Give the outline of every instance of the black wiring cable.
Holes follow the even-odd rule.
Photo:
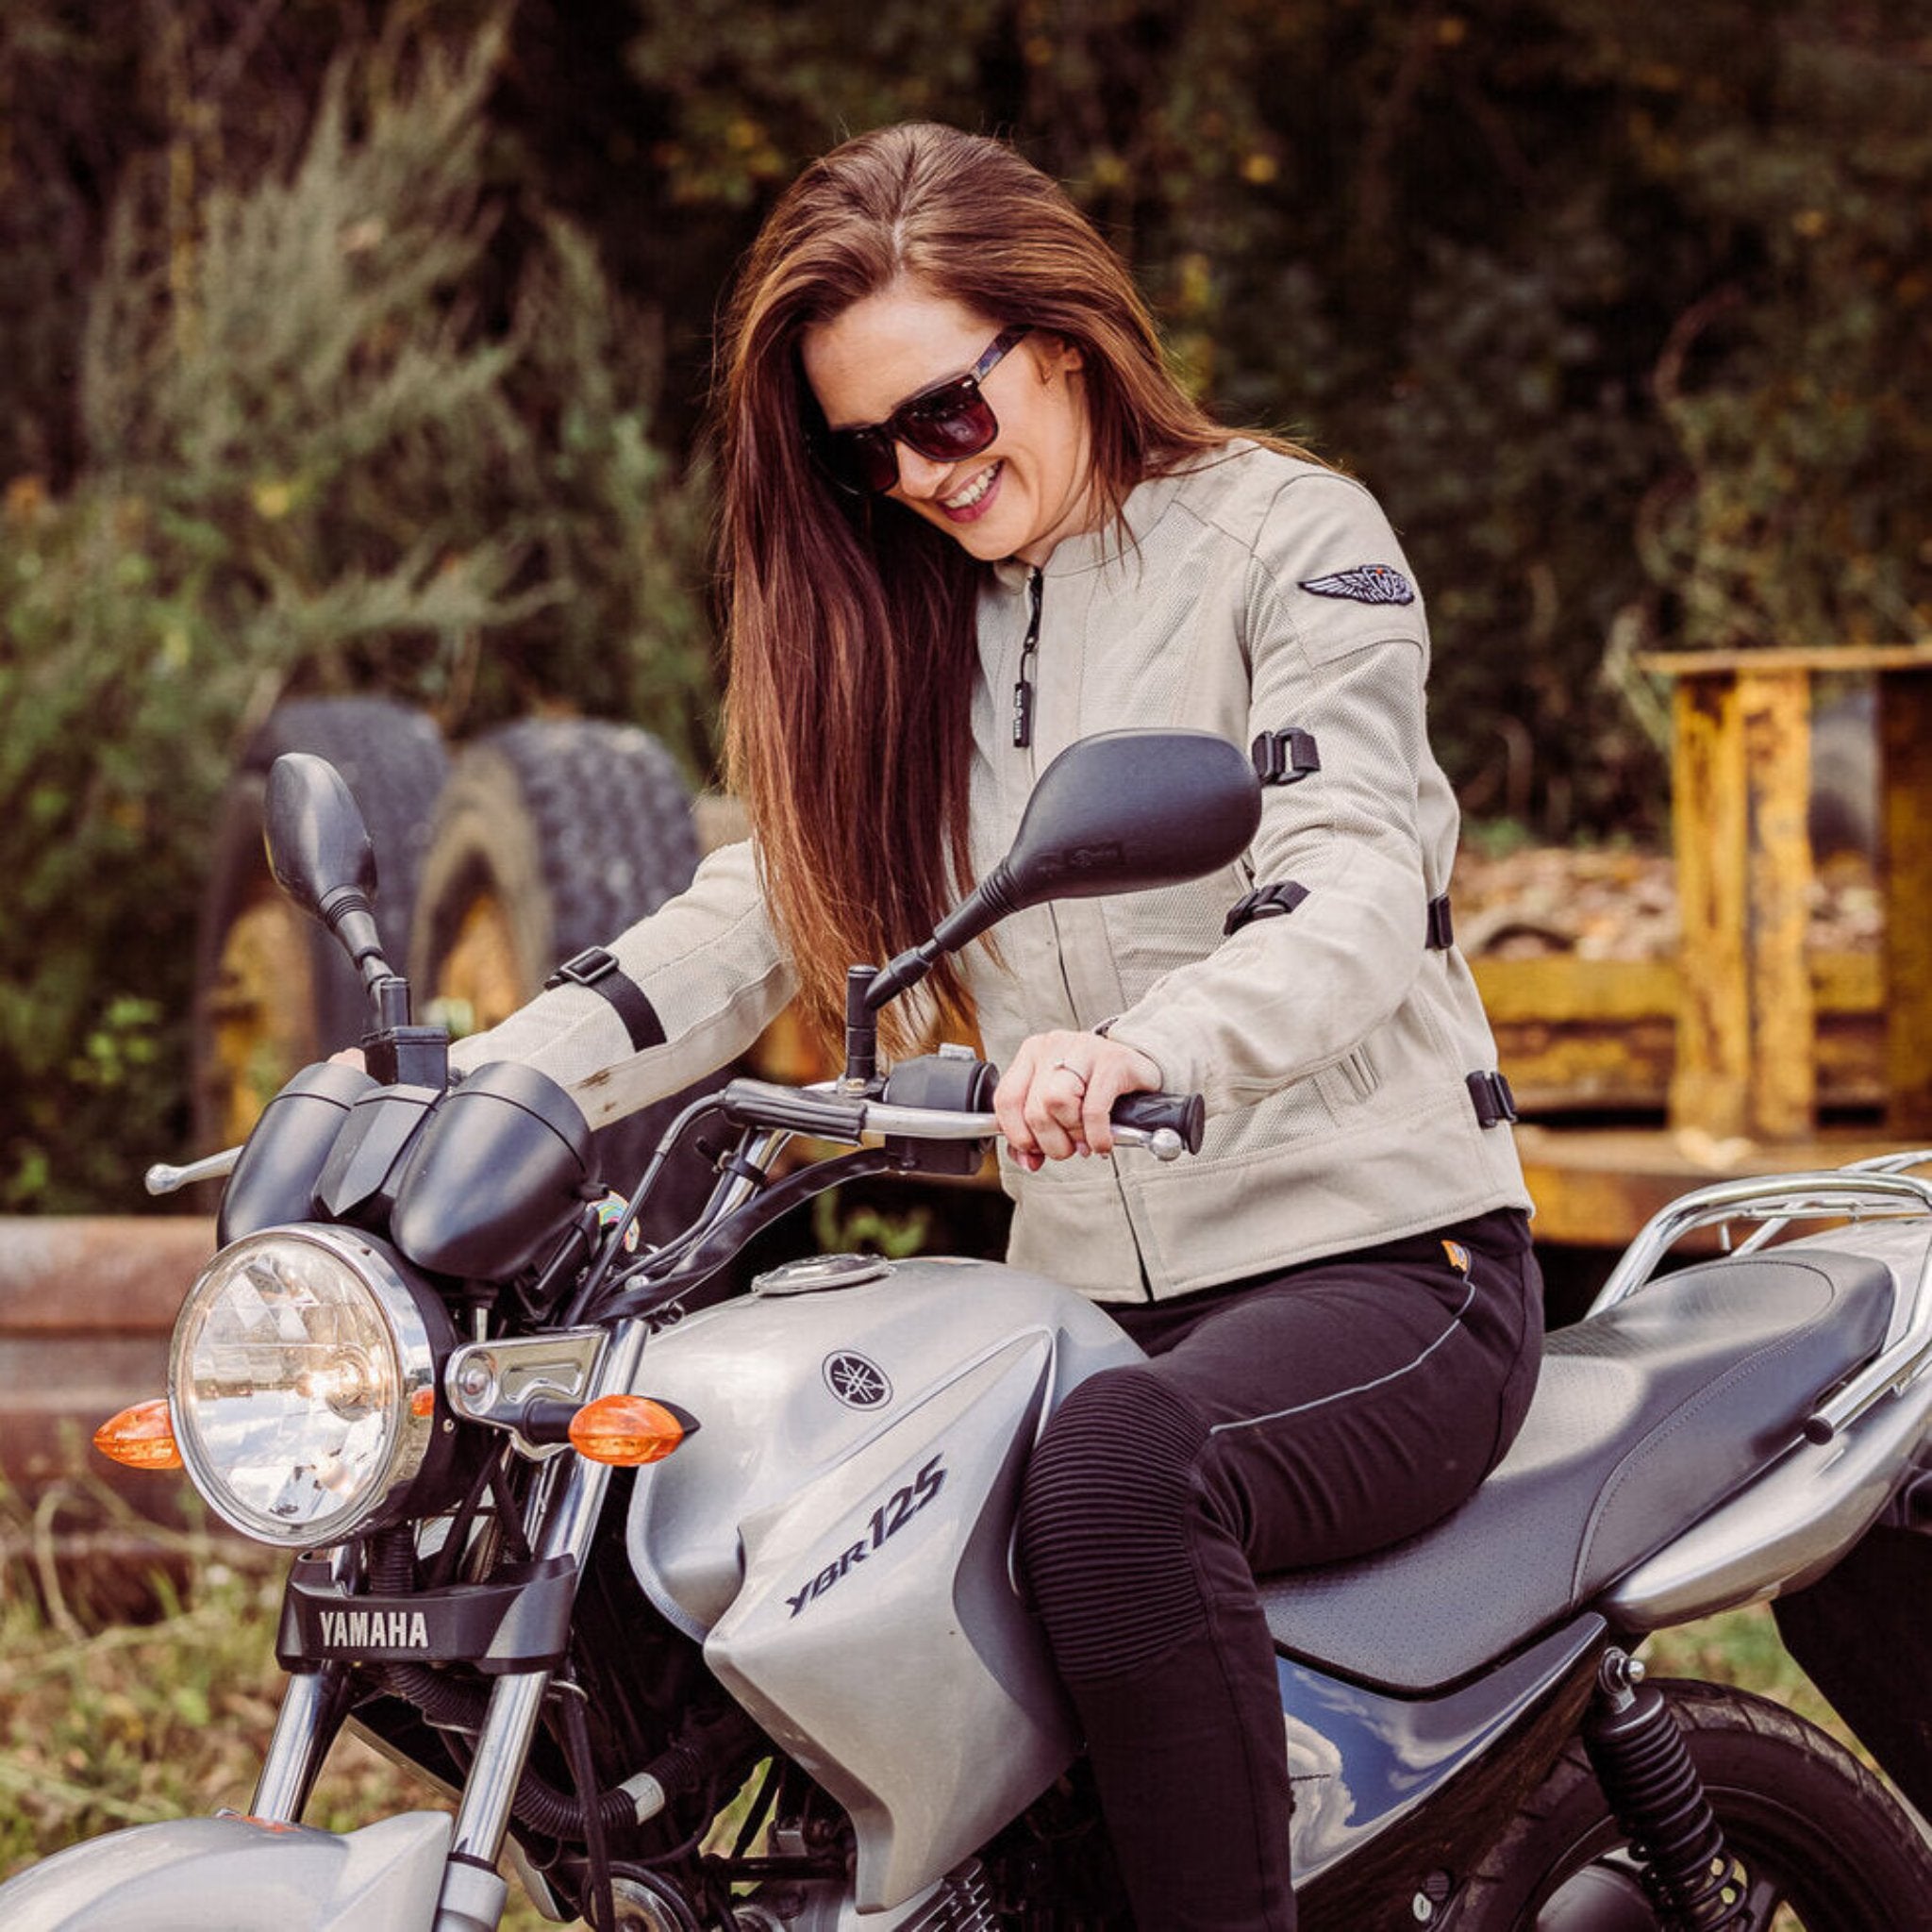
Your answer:
[[[496,1491],[501,1480],[502,1459],[508,1448],[507,1442],[491,1450],[450,1519],[450,1527],[444,1541],[431,1560],[425,1588],[444,1588],[452,1583],[472,1526],[479,1512],[485,1490]],[[500,1512],[502,1507],[498,1491],[497,1507]]]
[[[775,1756],[767,1761],[766,1774],[736,1838],[731,1856],[734,1861],[744,1857],[769,1816],[782,1774],[781,1760]]]
[[[418,1663],[391,1661],[376,1666],[380,1680],[390,1691],[416,1708],[434,1728],[480,1733],[488,1708],[488,1693],[475,1684]],[[633,1800],[620,1788],[581,1801],[558,1790],[526,1764],[517,1785],[512,1806],[513,1816],[553,1839],[581,1837],[587,1829],[586,1810],[595,1806],[607,1829],[624,1829],[635,1821]],[[371,1554],[370,1575],[374,1595],[401,1595],[411,1591],[414,1553],[408,1528],[377,1537]]]
[[[624,1289],[625,1284],[641,1275],[650,1274],[682,1258],[717,1223],[702,1220],[657,1249],[613,1272],[607,1271],[608,1278],[604,1284],[607,1307]],[[574,1322],[601,1321],[608,1318],[591,1307],[581,1295],[578,1304],[573,1310]]]
[[[710,1113],[724,1111],[722,1100],[714,1093],[702,1096],[683,1108],[666,1130],[608,1240],[601,1255],[593,1261],[565,1316],[563,1325],[571,1325],[583,1320],[583,1311],[591,1306],[655,1183],[671,1154],[689,1129]]]
[[[507,1442],[492,1462],[490,1474],[492,1501],[506,1549],[511,1561],[524,1562],[531,1560],[534,1555],[523,1524],[521,1512],[509,1485],[507,1459],[510,1445]]]
[[[727,1222],[714,1223],[696,1233],[708,1236],[728,1228],[730,1238],[686,1274],[650,1280],[642,1289],[609,1295],[591,1318],[600,1323],[648,1313],[662,1306],[697,1297],[762,1229],[817,1194],[851,1179],[867,1177],[891,1169],[894,1158],[884,1149],[868,1148],[817,1162],[794,1172],[736,1209]],[[611,1285],[617,1289],[627,1274]]]
[[[586,1712],[586,1692],[573,1680],[560,1677],[554,1683],[565,1752],[583,1813],[584,1838],[588,1862],[587,1884],[577,1903],[593,1932],[616,1932],[617,1924],[609,1855]]]

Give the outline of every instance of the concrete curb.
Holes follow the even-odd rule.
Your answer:
[[[214,1222],[206,1216],[0,1217],[0,1476],[29,1497],[75,1474],[105,1478],[145,1513],[167,1514],[180,1477],[118,1471],[92,1451],[88,1442],[95,1426],[130,1403],[164,1392],[169,1339],[179,1305],[214,1249]]]

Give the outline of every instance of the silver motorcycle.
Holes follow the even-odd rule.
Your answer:
[[[228,1171],[217,1255],[187,1297],[174,1337],[167,1400],[118,1420],[122,1438],[157,1463],[176,1453],[219,1518],[292,1557],[276,1649],[290,1683],[249,1809],[131,1828],[53,1856],[0,1890],[4,1927],[482,1932],[500,1924],[509,1865],[545,1915],[640,1932],[1096,1932],[1129,1925],[1099,1808],[1013,1553],[1015,1504],[1031,1445],[1070,1388],[1139,1351],[1099,1308],[1044,1277],[987,1261],[831,1254],[743,1274],[746,1243],[819,1191],[865,1174],[974,1173],[991,1141],[993,1070],[961,1048],[879,1069],[875,1016],[937,961],[1023,905],[1158,887],[1230,862],[1258,820],[1255,775],[1237,747],[1195,733],[1117,733],[1074,745],[1044,774],[1010,854],[921,948],[849,976],[844,1076],[810,1090],[739,1078],[687,1107],[634,1191],[614,1196],[591,1171],[583,1116],[553,1082],[505,1062],[450,1083],[444,1036],[417,1024],[375,937],[370,847],[345,787],[320,759],[285,757],[271,775],[268,837],[277,877],[358,958],[374,1010],[366,1067],[313,1066],[281,1091],[242,1151],[150,1184]],[[1849,1754],[1775,1704],[1710,1684],[1649,1682],[1635,1652],[1648,1633],[1824,1578],[1907,1492],[1932,1429],[1932,1190],[1926,1155],[1690,1193],[1644,1229],[1581,1323],[1550,1336],[1540,1389],[1517,1443],[1472,1501],[1431,1531],[1356,1563],[1264,1578],[1295,1798],[1292,1853],[1303,1927],[1588,1932],[1744,1927],[1869,1932],[1932,1925],[1932,1852],[1916,1820]],[[454,1802],[332,1835],[300,1824],[311,1785],[345,1724]],[[1122,1158],[1185,1158],[1204,1131],[1198,1098],[1136,1095],[1119,1112]],[[654,1248],[636,1232],[667,1159],[696,1141],[719,1177],[695,1223]],[[1666,1265],[1682,1238],[1715,1224],[1752,1231],[1716,1258]],[[798,1168],[778,1159],[794,1136],[853,1149]]]

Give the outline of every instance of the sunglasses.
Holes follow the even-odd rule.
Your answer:
[[[898,444],[902,442],[929,460],[948,463],[976,456],[990,446],[999,434],[999,423],[979,387],[987,375],[1029,331],[1029,325],[1003,330],[968,373],[927,389],[899,405],[883,423],[852,429],[821,431],[812,444],[825,474],[841,488],[858,495],[887,493],[899,482]]]

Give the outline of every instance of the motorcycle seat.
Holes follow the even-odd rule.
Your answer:
[[[1582,1607],[1603,1587],[1689,1528],[1794,1443],[1820,1397],[1878,1351],[1893,1310],[1894,1276],[1882,1258],[1807,1243],[1691,1266],[1658,1279],[1600,1315],[1549,1334],[1537,1391],[1515,1443],[1469,1502],[1420,1536],[1350,1562],[1263,1577],[1261,1598],[1277,1646],[1314,1668],[1396,1691],[1431,1691],[1473,1673]]]

